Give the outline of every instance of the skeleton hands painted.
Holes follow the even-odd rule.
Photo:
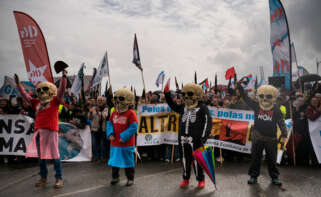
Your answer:
[[[259,87],[257,91],[257,97],[259,104],[260,108],[266,111],[272,109],[276,103],[277,98],[279,93],[278,92],[278,91],[274,86],[270,85],[263,85]]]
[[[198,105],[198,101],[203,97],[203,91],[201,87],[201,86],[198,85],[193,83],[189,83],[185,85],[182,90],[183,99],[186,107],[189,109],[193,109],[194,108]]]
[[[114,93],[114,102],[116,110],[120,113],[122,113],[128,111],[129,107],[134,104],[134,94],[130,91],[126,89],[122,88],[118,90]]]

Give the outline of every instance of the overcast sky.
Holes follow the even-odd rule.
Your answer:
[[[272,57],[270,43],[270,25],[268,0],[206,0],[202,1],[188,0],[88,0],[57,0],[53,1],[37,0],[0,0],[0,20],[1,24],[0,33],[0,85],[5,75],[13,76],[16,72],[22,80],[26,80],[27,76],[17,28],[13,14],[14,10],[25,12],[35,19],[42,30],[47,44],[49,56],[52,66],[56,60],[63,60],[70,65],[69,74],[74,75],[78,70],[83,61],[86,66],[85,74],[92,74],[94,67],[98,67],[105,51],[108,51],[111,79],[114,91],[121,87],[133,85],[139,91],[143,88],[140,71],[131,63],[133,56],[132,52],[134,33],[137,35],[142,65],[144,69],[145,82],[148,90],[156,90],[155,80],[160,71],[165,70],[166,79],[171,76],[171,87],[174,88],[174,77],[177,77],[179,84],[193,81],[194,71],[198,72],[198,81],[208,77],[210,81],[214,81],[215,72],[217,73],[219,82],[225,84],[229,82],[224,79],[225,72],[229,67],[234,66],[239,77],[249,74],[259,75],[259,65],[264,67],[265,78],[272,75]],[[295,44],[298,63],[303,66],[311,73],[316,73],[316,58],[321,59],[321,0],[282,0],[289,22],[291,39]]]

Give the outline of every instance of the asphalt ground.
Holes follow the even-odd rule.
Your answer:
[[[261,170],[261,175],[258,180],[258,184],[252,185],[247,184],[248,177],[247,172],[249,165],[249,161],[237,162],[224,162],[223,166],[218,166],[216,170],[217,190],[207,176],[206,179],[206,187],[202,190],[197,190],[197,182],[193,173],[192,174],[190,184],[187,189],[183,189],[179,188],[179,184],[182,178],[182,171],[180,163],[169,164],[158,161],[147,161],[136,165],[135,184],[130,187],[125,186],[127,180],[122,169],[120,183],[114,186],[110,186],[111,174],[111,168],[104,163],[99,162],[97,163],[81,162],[77,163],[63,163],[63,169],[64,187],[58,190],[53,188],[55,180],[53,166],[49,166],[49,182],[44,188],[35,188],[34,185],[39,178],[38,174],[39,170],[36,163],[20,164],[0,164],[0,196],[9,197],[26,197],[24,196],[41,197],[49,196],[60,197],[66,196],[81,197],[89,196],[96,197],[104,196],[121,197],[150,197],[173,196],[177,197],[184,196],[199,196],[203,197],[212,196],[217,197],[221,196],[228,197],[260,197],[267,196],[280,197],[321,196],[321,168],[312,166],[306,167],[299,166],[293,167],[279,167],[280,173],[280,178],[283,184],[281,187],[272,185],[267,170],[267,166],[263,164]]]

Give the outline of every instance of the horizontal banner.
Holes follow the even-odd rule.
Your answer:
[[[209,111],[212,117],[212,122],[213,126],[208,139],[205,145],[245,153],[251,153],[251,128],[254,122],[254,112],[252,111],[221,108],[209,107]],[[139,122],[137,136],[137,146],[147,146],[165,144],[178,144],[179,115],[170,109],[167,104],[159,104],[155,105],[150,104],[146,105],[139,105],[137,114]],[[277,161],[280,163],[285,145],[282,148],[280,144],[278,146],[278,156]],[[288,138],[289,138],[292,128],[291,120],[287,120],[285,121],[288,131]],[[281,131],[278,129],[277,137],[279,138]]]
[[[20,115],[0,115],[0,155],[16,155],[23,156],[25,155],[27,146],[31,142],[33,133],[33,124],[34,120],[28,116]],[[89,125],[84,129],[79,129],[74,125],[69,123],[65,123],[59,122],[59,145],[60,159],[64,161],[90,161],[92,156],[91,135]]]

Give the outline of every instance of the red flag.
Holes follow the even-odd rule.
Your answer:
[[[170,78],[169,78],[166,83],[166,84],[164,88],[164,92],[168,92],[170,89]]]
[[[35,85],[43,81],[48,81],[53,83],[53,79],[45,40],[40,28],[36,22],[36,21],[26,14],[22,12],[14,11],[14,15],[15,17],[21,44],[29,80]]]
[[[230,67],[232,68],[229,68],[226,72],[225,76],[226,80],[230,80],[229,79],[234,77],[235,73],[235,71],[234,67]]]

